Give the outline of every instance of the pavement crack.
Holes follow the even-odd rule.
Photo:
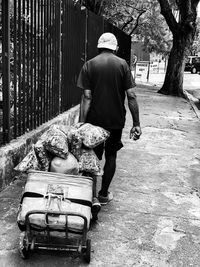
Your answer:
[[[178,228],[175,226],[174,228],[173,226],[173,231],[180,233],[182,233],[186,234],[186,231],[183,230]]]

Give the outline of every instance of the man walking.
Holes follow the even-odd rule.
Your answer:
[[[123,147],[121,140],[122,133],[125,123],[126,112],[124,103],[125,101],[125,96],[127,96],[129,109],[131,113],[133,121],[133,125],[130,131],[130,138],[135,140],[139,139],[141,132],[139,117],[139,110],[135,94],[133,89],[136,85],[128,65],[125,60],[115,55],[118,48],[117,38],[111,33],[104,33],[99,38],[98,43],[99,55],[90,60],[85,63],[80,72],[77,84],[79,88],[83,89],[83,94],[80,109],[80,122],[87,122],[102,127],[110,132],[110,136],[106,142],[93,149],[100,161],[105,151],[105,159],[104,172],[102,178],[101,190],[99,191],[98,198],[101,205],[105,205],[113,199],[113,194],[109,191],[109,187],[115,173],[117,152]]]

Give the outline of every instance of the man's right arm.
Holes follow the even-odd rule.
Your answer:
[[[90,108],[92,98],[91,91],[92,90],[84,90],[81,101],[80,106],[79,122],[85,122]]]

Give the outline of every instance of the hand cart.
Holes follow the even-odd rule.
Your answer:
[[[27,182],[24,190],[18,215],[18,225],[21,230],[19,244],[19,251],[23,259],[30,257],[30,252],[37,249],[61,251],[76,251],[82,256],[87,263],[89,263],[91,258],[91,240],[87,238],[87,233],[90,225],[92,198],[92,178],[88,177],[61,174],[36,171],[30,171],[28,174]]]

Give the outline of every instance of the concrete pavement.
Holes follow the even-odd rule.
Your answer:
[[[200,122],[189,101],[179,98],[161,95],[157,93],[159,85],[147,84],[138,84],[136,91],[140,108],[141,125],[143,133],[140,140],[136,142],[129,139],[129,131],[132,125],[130,114],[127,110],[127,120],[123,135],[124,148],[118,153],[117,170],[111,188],[114,194],[114,200],[106,206],[102,207],[97,224],[93,225],[88,235],[92,241],[92,258],[89,266],[94,267],[128,266],[155,267],[177,267],[200,266],[200,179]],[[26,177],[18,176],[14,183],[0,194],[1,215],[0,220],[0,267],[46,266],[50,267],[63,266],[86,266],[80,258],[76,255],[47,252],[34,252],[28,260],[24,261],[19,257],[17,249],[19,231],[16,224],[16,215],[20,194]]]

